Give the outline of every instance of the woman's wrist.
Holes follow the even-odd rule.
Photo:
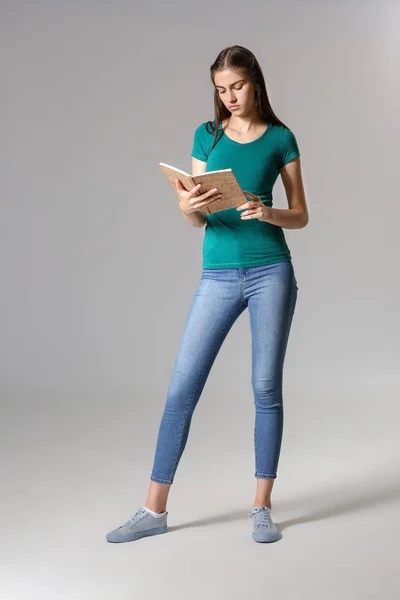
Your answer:
[[[190,223],[192,226],[200,228],[204,226],[206,221],[205,217],[203,213],[199,211],[194,211],[187,213],[183,211],[181,211],[186,221]]]

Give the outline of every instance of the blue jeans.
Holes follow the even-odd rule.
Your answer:
[[[153,467],[150,479],[160,483],[172,484],[176,470],[187,441],[192,416],[218,352],[232,325],[245,309],[249,308],[252,344],[252,386],[255,408],[254,444],[255,448],[255,478],[276,478],[283,430],[283,407],[282,394],[283,368],[289,333],[297,299],[298,288],[292,260],[255,267],[239,268],[204,269],[190,308],[168,390],[164,410],[159,429]]]

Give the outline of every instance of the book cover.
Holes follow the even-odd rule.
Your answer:
[[[196,184],[201,183],[201,185],[198,196],[212,189],[217,188],[218,193],[222,194],[221,198],[213,200],[210,204],[203,206],[199,211],[206,214],[210,214],[231,208],[235,208],[240,205],[248,201],[235,176],[231,168],[227,169],[206,172],[201,174],[193,175],[165,163],[159,163],[159,167],[164,174],[179,200],[179,195],[176,184],[176,179],[179,179],[188,191],[192,189]]]

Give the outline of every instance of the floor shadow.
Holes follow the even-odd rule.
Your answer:
[[[309,494],[305,496],[285,500],[279,503],[272,498],[272,511],[282,508],[286,510],[292,508],[303,515],[279,522],[274,519],[275,524],[281,531],[291,526],[330,518],[355,512],[365,508],[381,506],[400,500],[400,483],[398,479],[399,470],[385,473],[371,473],[357,480],[354,478],[348,481],[337,481],[329,488]],[[189,528],[206,526],[221,523],[238,521],[249,517],[247,512],[251,509],[252,503],[249,507],[194,520],[181,524],[167,527],[169,532]]]

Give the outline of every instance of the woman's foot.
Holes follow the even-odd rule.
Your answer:
[[[167,512],[159,517],[156,517],[143,507],[137,510],[132,517],[130,517],[126,523],[111,531],[106,536],[106,540],[109,542],[127,542],[139,539],[143,537],[155,535],[167,532]]]
[[[247,513],[251,518],[253,527],[252,532],[252,537],[255,542],[273,542],[282,538],[282,535],[273,522],[271,514],[271,508],[267,506],[255,506]]]

